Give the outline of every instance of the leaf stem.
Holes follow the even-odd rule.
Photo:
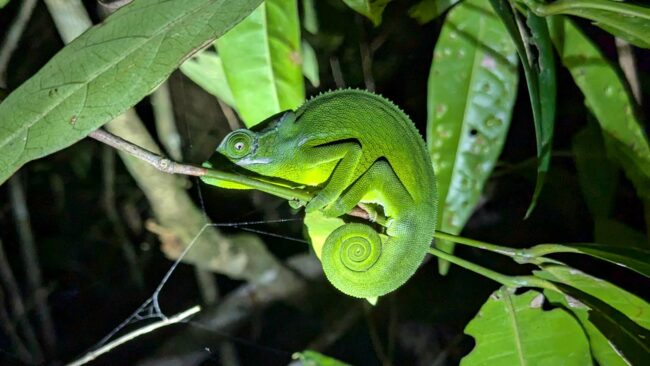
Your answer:
[[[509,276],[484,267],[434,248],[429,248],[429,254],[448,261],[454,264],[490,279],[500,284],[510,288],[529,287],[534,287],[558,291],[560,290],[551,282],[532,276]]]
[[[587,9],[601,10],[613,12],[625,16],[632,16],[650,20],[650,9],[645,7],[617,2],[609,0],[561,0],[546,4],[541,3],[535,0],[517,0],[523,3],[538,16],[547,16],[561,14],[565,14],[580,15],[581,12]]]

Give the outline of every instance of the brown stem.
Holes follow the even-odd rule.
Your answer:
[[[26,341],[33,360],[38,363],[42,362],[42,351],[32,327],[27,318],[24,304],[16,281],[6,256],[1,239],[0,241],[0,281],[7,292],[9,299],[7,300],[12,313],[13,322],[18,324],[19,329]]]
[[[159,171],[171,174],[177,174],[195,176],[202,176],[206,174],[206,169],[190,165],[180,164],[131,143],[102,129],[98,129],[89,134],[90,137],[113,147],[149,164]]]
[[[54,327],[49,308],[47,304],[47,294],[42,285],[42,277],[34,238],[24,192],[20,180],[21,175],[17,172],[9,181],[10,197],[15,220],[19,236],[28,288],[34,298],[37,314],[41,324],[41,335],[43,339],[45,348],[48,353],[53,354],[55,349],[56,339]]]

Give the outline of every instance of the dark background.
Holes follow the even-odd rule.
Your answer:
[[[126,270],[113,225],[102,206],[102,146],[94,140],[85,140],[50,156],[27,164],[21,172],[48,300],[56,326],[57,348],[47,362],[70,361],[88,350],[148,298],[172,263],[160,253],[157,236],[144,229],[143,222],[152,216],[148,202],[118,159],[115,168],[116,205],[144,276],[144,284],[137,285]],[[204,364],[222,364],[218,344],[228,340],[235,348],[241,365],[286,365],[292,353],[301,350],[312,340],[327,332],[342,316],[353,314],[345,332],[322,352],[353,364],[367,365],[380,364],[369,330],[373,327],[383,348],[389,352],[395,364],[430,364],[445,351],[447,358],[439,364],[456,364],[472,347],[473,341],[461,331],[498,284],[454,266],[446,278],[437,274],[436,261],[431,260],[402,288],[382,299],[376,308],[336,292],[325,280],[313,284],[306,306],[299,307],[283,302],[259,310],[242,326],[227,333],[204,330],[192,334],[189,349],[205,356]],[[545,189],[531,218],[523,220],[535,184],[535,137],[527,90],[522,73],[510,130],[495,176],[486,183],[484,198],[462,235],[517,248],[540,243],[593,241],[593,221],[580,191],[574,161],[569,153],[574,134],[586,126],[588,117],[581,94],[565,69],[558,67],[558,108],[553,145],[558,156],[553,158]],[[441,25],[441,19],[422,26],[406,15],[412,1],[398,1],[390,4],[379,29],[345,7],[339,0],[316,1],[320,27],[319,35],[304,34],[318,53],[322,85],[316,90],[308,85],[308,95],[335,88],[329,59],[338,58],[347,86],[364,88],[358,43],[384,40],[373,56],[373,73],[377,91],[405,109],[423,133],[425,129],[427,82],[432,53]],[[197,163],[205,160],[229,128],[214,99],[178,72],[170,77],[176,118],[184,138],[184,160]],[[16,88],[43,65],[63,46],[44,4],[39,2],[8,68],[8,91]],[[230,192],[211,188],[193,180],[189,190],[197,200],[200,188],[208,216],[215,222],[232,222],[265,219],[264,210],[277,210],[279,217],[294,217],[287,205],[275,199],[253,200],[250,192]],[[194,325],[174,325],[132,341],[98,360],[97,364],[129,364],[147,360],[168,338]],[[180,265],[161,294],[161,304],[166,314],[174,314],[200,301],[192,267]],[[648,281],[625,269],[587,258],[566,256],[561,259],[650,300]],[[26,282],[7,185],[0,186],[0,236],[19,284]],[[630,182],[621,173],[612,217],[644,233],[643,209]],[[457,255],[507,274],[526,273],[530,268],[515,265],[510,259],[458,246]],[[650,51],[634,49],[644,97],[642,105],[650,103]],[[308,250],[306,245],[266,236],[262,239],[280,259]],[[613,62],[617,62],[613,37],[583,21],[582,26]],[[269,232],[302,238],[302,225],[299,221],[260,228]],[[10,22],[15,18],[19,2],[14,0],[0,12],[0,38],[4,38]],[[0,333],[0,363],[18,363],[7,337]],[[153,116],[147,97],[136,107],[142,119],[153,129]],[[217,274],[222,296],[242,284]],[[100,21],[95,2],[85,1],[95,21]],[[194,131],[202,131],[210,125],[208,137],[198,139]],[[36,325],[37,320],[32,312],[29,319]],[[24,294],[25,303],[30,303],[30,294]]]

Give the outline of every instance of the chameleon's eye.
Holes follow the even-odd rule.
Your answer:
[[[229,157],[234,158],[240,158],[245,156],[251,152],[254,140],[251,132],[247,130],[238,130],[234,131],[227,137],[225,145],[225,152]]]

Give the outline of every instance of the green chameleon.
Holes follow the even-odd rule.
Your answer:
[[[436,224],[437,196],[434,171],[423,140],[408,117],[392,103],[380,96],[362,90],[339,90],[322,94],[308,101],[295,111],[287,111],[270,118],[251,129],[239,129],[228,134],[217,148],[216,153],[204,166],[221,166],[224,156],[246,174],[252,174],[264,180],[289,186],[299,184],[317,189],[315,197],[304,204],[307,214],[318,211],[327,217],[341,217],[357,206],[371,208],[388,218],[384,226],[350,220],[330,233],[322,247],[321,258],[324,271],[329,281],[339,290],[353,297],[372,298],[386,294],[401,286],[419,267],[432,241]],[[211,178],[202,178],[206,183],[227,188],[251,189],[248,187]]]

